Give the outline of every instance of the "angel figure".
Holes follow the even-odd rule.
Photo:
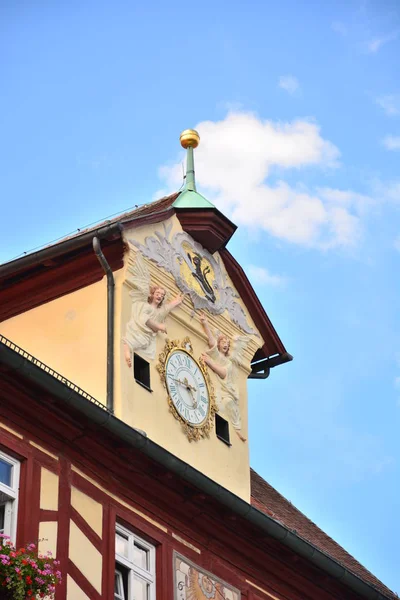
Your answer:
[[[221,391],[220,408],[221,412],[226,412],[239,438],[245,443],[246,439],[241,432],[241,419],[239,401],[238,376],[238,368],[243,350],[248,341],[248,336],[238,336],[235,340],[235,347],[231,352],[231,341],[225,336],[221,334],[216,337],[212,333],[206,316],[202,312],[200,319],[203,328],[207,336],[209,349],[201,356],[205,363],[217,374],[221,381],[220,386]]]
[[[134,265],[128,268],[130,282],[134,288],[130,293],[132,300],[131,316],[126,326],[126,331],[123,339],[125,360],[129,368],[132,366],[132,357],[134,352],[138,352],[143,358],[154,359],[156,350],[156,337],[159,332],[167,334],[165,319],[170,312],[183,303],[184,295],[179,295],[168,304],[164,304],[166,291],[162,286],[151,285],[150,274],[142,256],[138,253]]]

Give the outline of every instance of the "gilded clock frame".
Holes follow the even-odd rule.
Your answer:
[[[214,424],[214,420],[215,414],[218,410],[216,404],[216,399],[214,389],[206,365],[202,359],[195,358],[191,341],[189,337],[185,337],[182,341],[166,339],[164,350],[159,354],[159,361],[156,367],[160,375],[163,385],[167,392],[167,399],[170,411],[178,422],[180,423],[185,434],[190,442],[210,437],[210,432]],[[207,389],[209,401],[208,414],[204,421],[198,425],[192,424],[185,419],[177,410],[169,394],[166,379],[166,367],[169,357],[177,350],[185,352],[195,361],[203,376]]]

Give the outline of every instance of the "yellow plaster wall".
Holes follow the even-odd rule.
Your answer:
[[[79,513],[93,530],[102,538],[103,506],[93,499],[76,488],[72,486],[71,491],[71,504]]]
[[[40,503],[40,509],[51,510],[58,511],[58,493],[59,477],[55,474],[42,466],[41,471]]]
[[[50,550],[52,557],[56,557],[57,541],[58,523],[54,521],[49,521],[47,522],[40,522],[39,527],[39,539],[38,550],[40,554],[45,554]]]
[[[90,541],[84,534],[75,524],[71,519],[70,522],[69,555],[71,560],[97,591],[101,594],[102,570],[102,556]]]
[[[68,576],[67,574],[67,600],[91,600],[76,583],[69,574]]]
[[[125,283],[127,259],[126,252],[124,268],[115,273],[115,357],[114,411],[117,416],[131,426],[145,431],[150,439],[244,499],[250,501],[249,443],[240,440],[231,425],[231,448],[217,439],[213,427],[210,438],[190,443],[184,434],[180,424],[169,411],[166,391],[156,369],[159,355],[164,348],[166,336],[158,333],[156,358],[151,364],[151,393],[135,382],[132,369],[127,368],[123,355],[122,339],[131,311],[131,300],[128,287]],[[103,403],[106,401],[106,324],[107,304],[106,281],[104,277],[102,281],[45,304],[0,324],[0,332],[4,335]],[[187,297],[183,305],[169,315],[167,320],[168,338],[181,340],[188,335],[191,339],[196,358],[207,349],[207,342],[197,314],[193,314],[193,305]],[[247,379],[250,361],[256,350],[263,342],[260,337],[251,336],[239,381],[242,434],[248,438]],[[147,260],[153,282],[166,288],[171,298],[179,293],[174,277]],[[231,338],[244,333],[231,320],[226,310],[221,316],[208,315],[211,327],[216,328]],[[158,231],[163,234],[163,224],[159,223],[130,230],[124,236],[143,243],[146,237]],[[89,516],[92,510],[82,503],[81,508],[94,523],[94,528],[99,527],[99,516]],[[171,236],[182,229],[175,216],[168,221],[172,226]],[[208,369],[216,390],[220,386],[218,377]],[[43,489],[43,502],[50,507],[49,493]],[[242,303],[250,325],[255,326]]]
[[[105,403],[106,399],[106,307],[107,295],[105,277],[102,281],[42,305],[8,320],[0,324],[0,332],[5,336],[93,396],[98,400]]]
[[[132,370],[126,365],[123,355],[122,339],[131,310],[131,302],[128,286],[123,284],[118,287],[116,307],[117,323],[116,332],[115,357],[117,378],[116,385],[116,415],[131,426],[145,431],[150,439],[155,442],[247,501],[250,501],[250,484],[249,447],[248,442],[243,443],[236,434],[234,428],[230,426],[231,448],[218,439],[213,428],[209,439],[202,439],[197,442],[189,442],[180,425],[169,410],[166,391],[156,368],[158,356],[164,347],[166,338],[182,340],[186,336],[190,337],[194,350],[194,355],[197,359],[207,348],[207,342],[197,314],[193,315],[193,306],[189,298],[186,298],[183,305],[169,315],[166,323],[169,335],[157,334],[157,343],[156,359],[151,362],[151,393],[135,382]],[[247,381],[250,361],[258,347],[262,345],[261,337],[251,336],[244,365],[240,372],[239,384],[240,392],[240,406],[242,422],[242,434],[248,438]],[[172,276],[151,262],[147,261],[152,281],[166,288],[170,299],[180,293]],[[211,327],[218,329],[232,338],[243,333],[231,320],[226,310],[223,315],[215,316],[207,314]],[[126,232],[126,239],[132,238],[144,244],[145,236],[152,235],[157,230],[163,233],[162,223],[136,229]],[[182,228],[175,216],[169,221],[173,226],[171,236]],[[215,389],[220,385],[217,376],[209,370]],[[248,315],[249,325],[254,325]],[[242,305],[247,315],[249,311]]]

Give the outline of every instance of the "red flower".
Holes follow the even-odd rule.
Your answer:
[[[32,580],[30,576],[28,576],[30,575],[26,576],[26,581],[28,584],[32,584]]]

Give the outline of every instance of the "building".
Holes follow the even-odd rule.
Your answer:
[[[392,592],[250,469],[247,436],[247,377],[267,379],[271,369],[292,360],[261,305],[244,272],[226,248],[236,226],[195,190],[193,151],[199,140],[195,131],[183,132],[181,142],[188,152],[187,176],[183,190],[0,267],[0,365],[1,381],[0,424],[1,528],[22,544],[40,539],[40,551],[50,550],[60,561],[64,576],[56,600],[211,600],[269,600],[380,600],[396,598]]]

